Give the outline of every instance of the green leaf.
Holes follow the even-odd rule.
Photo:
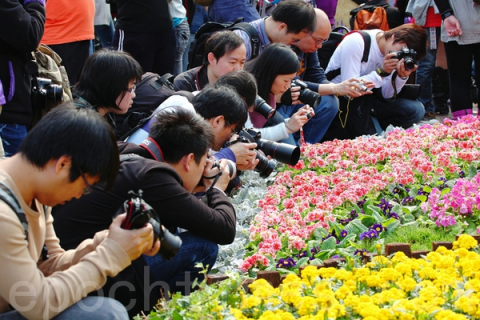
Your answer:
[[[441,196],[443,196],[448,193],[449,193],[451,189],[449,188],[444,188],[441,192]]]
[[[353,240],[357,237],[356,236],[355,234],[347,234],[347,236],[342,240],[341,241],[337,246],[338,248],[345,247],[345,245],[349,243],[349,241],[355,241]]]
[[[477,175],[478,171],[475,165],[471,164],[468,169],[468,173],[467,178],[470,180]]]
[[[359,218],[366,227],[369,227],[376,223],[376,219],[373,217],[369,215],[362,215],[364,216],[360,216]],[[376,212],[372,212],[373,216],[375,213]]]
[[[402,219],[404,223],[406,223],[410,222],[415,221],[415,217],[411,214],[407,213],[409,214],[405,214]]]
[[[309,262],[309,257],[304,257],[300,259],[299,259],[296,265],[298,266],[296,267],[300,267],[306,264],[307,264],[308,260]]]
[[[394,221],[388,225],[388,228],[386,234],[389,234],[395,231],[400,225],[400,221],[399,221],[395,219],[394,220],[396,221]]]
[[[431,187],[430,187],[426,185],[423,187],[423,191],[429,193],[431,193],[432,190]]]
[[[352,222],[349,222],[344,228],[348,233],[349,234],[356,234],[358,231],[358,229],[354,226]]]
[[[309,264],[312,265],[322,265],[324,264],[323,261],[317,258],[314,259],[309,261]]]
[[[368,231],[368,228],[364,225],[363,225],[359,219],[355,219],[350,222],[360,231],[360,233],[367,231]]]
[[[336,239],[333,237],[331,237],[322,242],[321,249],[322,250],[331,250],[335,249],[337,245],[336,243]]]
[[[177,310],[174,310],[172,316],[172,320],[182,320],[183,318],[178,312]]]
[[[328,231],[326,229],[322,227],[317,227],[313,232],[313,237],[314,235],[315,239],[320,240],[324,238],[328,235]],[[288,242],[288,239],[287,240]]]
[[[324,260],[328,258],[330,253],[329,249],[324,251],[320,251],[319,253],[315,254],[315,256],[314,257],[319,259],[323,261]]]
[[[421,201],[422,203],[426,201],[427,199],[428,198],[424,195],[418,195],[414,198],[417,200]]]

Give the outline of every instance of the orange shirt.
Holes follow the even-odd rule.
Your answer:
[[[45,32],[40,42],[48,45],[63,44],[78,41],[94,39],[94,23],[95,5],[94,0],[46,0],[46,15]]]

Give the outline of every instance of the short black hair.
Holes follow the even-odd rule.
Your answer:
[[[210,36],[206,42],[205,47],[205,51],[203,63],[205,65],[209,65],[208,59],[208,55],[211,51],[217,60],[218,60],[225,55],[235,50],[241,46],[244,42],[240,36],[229,30],[222,31],[216,32]]]
[[[71,156],[72,166],[70,173],[70,181],[75,181],[82,173],[91,176],[99,176],[99,183],[105,183],[107,189],[112,187],[119,169],[119,154],[115,135],[110,125],[99,113],[92,109],[75,106],[72,102],[67,102],[51,110],[36,124],[23,141],[19,149],[22,157],[38,168],[43,169],[48,161],[58,159],[62,156]]]
[[[140,81],[142,76],[142,70],[140,65],[131,55],[126,52],[102,49],[95,52],[87,58],[78,82],[73,89],[73,93],[83,98],[95,108],[110,108],[119,109],[116,103],[117,98],[122,94],[125,95],[130,81]]]
[[[213,133],[210,125],[199,115],[194,112],[182,107],[173,107],[168,110],[163,110],[159,112],[156,118],[157,120],[150,129],[149,136],[157,142],[162,151],[164,160],[169,163],[177,163],[186,155],[193,153],[195,161],[199,165],[203,156],[207,153],[208,149],[213,142]]]
[[[287,33],[299,33],[305,29],[311,32],[315,31],[316,25],[316,15],[314,9],[312,5],[302,0],[281,0],[276,6],[272,12],[271,16],[274,21],[286,23],[287,27]]]
[[[256,59],[250,61],[246,64],[245,69],[252,73],[256,79],[258,90],[258,95],[262,97],[265,101],[271,101],[269,96],[272,85],[278,75],[290,74],[298,72],[300,65],[298,57],[290,47],[284,44],[278,43],[272,43],[264,49]]]
[[[254,105],[257,93],[257,86],[255,77],[250,73],[244,70],[240,70],[227,73],[223,75],[218,78],[214,85],[217,87],[226,85],[230,86],[243,98],[247,105],[247,107]]]
[[[226,125],[236,125],[236,130],[240,130],[244,125],[248,116],[248,111],[246,103],[232,87],[228,86],[220,86],[208,85],[195,96],[192,103],[197,113],[207,120],[220,116],[224,116]]]

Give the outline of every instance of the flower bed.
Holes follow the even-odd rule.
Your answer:
[[[453,251],[440,246],[435,252],[429,252],[424,259],[413,259],[398,251],[393,257],[376,256],[367,264],[361,265],[358,259],[350,258],[342,268],[318,268],[310,265],[303,269],[300,275],[288,274],[279,287],[275,288],[263,279],[254,281],[249,287],[252,293],[247,293],[243,290],[241,278],[237,272],[224,281],[208,287],[203,281],[201,288],[187,297],[175,294],[170,301],[161,300],[157,306],[157,311],[152,313],[148,318],[155,319],[258,319],[262,320],[287,319],[414,319],[471,319],[480,317],[480,256],[478,252],[478,242],[472,236],[464,235],[453,243]]]
[[[480,122],[476,117],[470,116],[457,121],[445,120],[443,124],[427,125],[408,130],[394,129],[384,137],[363,137],[352,140],[333,141],[320,144],[302,146],[302,158],[296,166],[280,168],[273,184],[269,186],[264,197],[258,201],[259,212],[254,215],[247,233],[244,228],[242,236],[248,236],[249,241],[241,252],[245,252],[244,260],[239,267],[242,271],[249,271],[252,275],[258,270],[278,270],[288,272],[306,264],[320,264],[322,260],[334,256],[344,256],[361,255],[385,245],[385,238],[404,226],[417,225],[443,229],[453,235],[464,232],[472,234],[477,231],[480,206],[478,166],[480,158]]]

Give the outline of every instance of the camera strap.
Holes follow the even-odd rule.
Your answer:
[[[139,144],[139,146],[147,150],[152,156],[156,161],[164,162],[163,152],[162,151],[160,147],[155,140],[150,137],[148,137]]]

